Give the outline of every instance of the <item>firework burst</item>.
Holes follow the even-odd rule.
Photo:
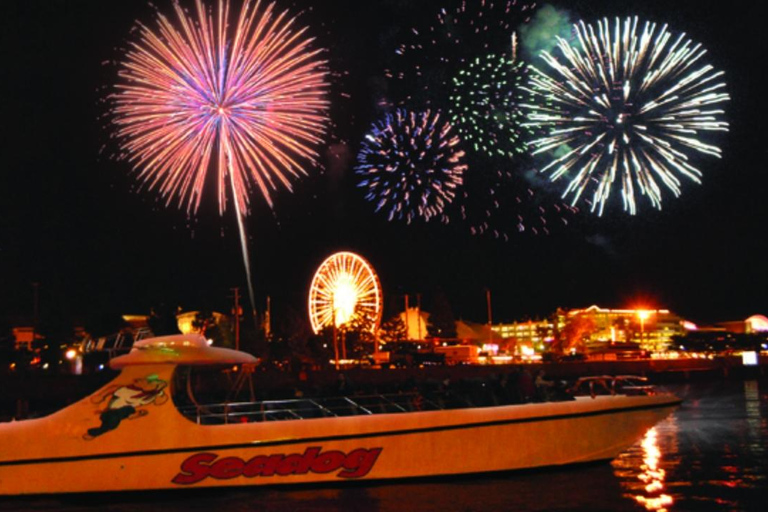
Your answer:
[[[566,224],[575,209],[553,201],[549,195],[536,192],[530,181],[522,175],[522,155],[527,149],[522,140],[521,125],[526,120],[519,104],[521,97],[517,88],[526,82],[527,68],[518,58],[518,39],[515,31],[531,20],[536,3],[523,0],[479,1],[460,1],[457,8],[439,10],[436,22],[425,28],[412,28],[396,49],[386,75],[388,79],[388,97],[383,104],[407,106],[424,105],[445,111],[460,140],[456,148],[465,151],[462,185],[440,216],[443,220],[450,218],[467,227],[472,234],[508,240],[513,233],[547,233],[553,226]]]
[[[524,117],[518,105],[518,89],[523,83],[527,67],[521,62],[516,62],[506,57],[490,54],[473,60],[452,79],[453,91],[450,98],[451,106],[448,112],[452,123],[457,129],[463,141],[476,152],[481,152],[491,156],[499,156],[513,158],[516,153],[525,152],[525,145],[521,143],[520,126]]]
[[[144,186],[161,194],[169,205],[176,203],[191,215],[198,211],[209,173],[215,173],[220,214],[225,211],[230,196],[236,210],[249,286],[251,281],[243,219],[249,209],[249,195],[257,188],[269,205],[273,204],[271,193],[280,187],[291,188],[291,179],[306,173],[304,165],[314,165],[317,154],[314,148],[322,139],[327,125],[327,75],[325,63],[304,28],[286,12],[276,11],[273,3],[263,8],[260,1],[244,0],[239,15],[231,20],[228,0],[219,0],[213,10],[197,0],[194,14],[186,12],[178,1],[174,2],[176,22],[159,13],[156,30],[139,23],[138,39],[131,44],[121,64],[120,81],[113,96],[113,122],[124,158],[131,162]]]
[[[474,61],[478,53],[502,55],[511,60],[515,60],[516,38],[514,31],[516,26],[529,20],[536,3],[523,0],[480,0],[476,1],[462,1],[456,9],[441,9],[437,16],[437,22],[426,28],[413,28],[396,50],[393,62],[385,75],[390,79],[391,91],[396,98],[394,103],[401,105],[418,103],[438,108],[446,106],[452,89],[452,79]]]
[[[302,160],[314,163],[316,153],[312,146],[320,142],[326,126],[326,72],[318,50],[311,49],[312,40],[286,12],[275,12],[274,4],[262,9],[260,3],[246,0],[234,25],[229,26],[229,3],[225,0],[218,1],[215,17],[200,0],[196,1],[196,18],[188,15],[178,2],[174,3],[178,28],[165,16],[159,15],[157,31],[140,24],[140,39],[132,44],[122,63],[121,81],[114,96],[114,122],[125,156],[134,166],[141,181],[164,196],[168,206],[175,201],[192,214],[199,208],[207,172],[216,172],[220,212],[225,210],[227,183],[233,190],[233,199],[239,212],[248,211],[250,186],[255,185],[272,206],[271,192],[280,184],[290,189],[290,179],[305,173]]]
[[[537,134],[530,143],[535,155],[548,155],[552,160],[540,169],[553,181],[568,180],[563,197],[571,196],[573,206],[591,189],[591,210],[602,216],[614,188],[620,187],[624,209],[631,214],[637,214],[637,194],[645,196],[655,208],[661,209],[663,187],[678,197],[681,193],[682,178],[701,183],[702,172],[692,163],[691,154],[722,156],[719,148],[703,141],[700,136],[708,132],[728,131],[728,123],[723,120],[724,111],[718,106],[729,100],[722,78],[723,74],[704,62],[706,50],[682,34],[675,36],[664,26],[648,23],[641,26],[637,17],[611,22],[605,19],[593,26],[581,22],[574,26],[575,39],[574,44],[560,37],[554,53],[542,52],[545,69],[533,69],[527,90],[531,100],[523,106],[527,109],[527,125]]]
[[[453,132],[450,124],[442,120],[441,114],[428,111],[417,113],[400,110],[386,116],[382,122],[375,123],[363,142],[355,172],[360,176],[359,187],[366,189],[366,198],[376,204],[376,211],[386,211],[389,220],[404,220],[409,224],[415,219],[420,218],[427,222],[436,218],[448,223],[445,207],[453,201],[461,184],[466,166],[463,162],[464,152],[458,148],[459,138]]]

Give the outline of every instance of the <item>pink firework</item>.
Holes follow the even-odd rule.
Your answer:
[[[304,165],[316,165],[316,149],[326,131],[328,102],[326,97],[328,86],[326,64],[303,27],[286,12],[276,12],[273,4],[262,8],[261,1],[244,0],[238,19],[230,26],[229,0],[218,0],[215,13],[200,0],[196,0],[195,16],[189,14],[174,0],[177,24],[159,13],[157,30],[139,24],[139,39],[132,43],[123,61],[120,76],[122,80],[113,96],[113,121],[125,158],[132,162],[141,181],[151,190],[158,190],[169,205],[175,202],[192,215],[199,209],[208,173],[215,171],[220,215],[226,210],[228,187],[235,207],[251,303],[255,306],[244,218],[249,209],[249,197],[255,184],[271,208],[273,204],[271,193],[281,185],[291,190],[291,179],[306,173]]]
[[[286,12],[276,12],[274,3],[262,8],[261,1],[244,0],[239,16],[230,24],[229,0],[219,0],[215,11],[197,0],[195,16],[188,12],[175,0],[176,24],[159,13],[156,31],[140,24],[138,40],[130,44],[119,74],[122,80],[113,96],[113,121],[123,154],[134,166],[141,181],[151,190],[159,191],[169,205],[176,203],[190,214],[198,211],[209,171],[217,174],[219,213],[225,212],[228,187],[240,221],[248,210],[250,193],[255,186],[271,207],[273,203],[271,194],[281,185],[291,190],[291,179],[306,173],[304,165],[316,165],[316,145],[321,142],[327,126],[327,65],[302,26]]]

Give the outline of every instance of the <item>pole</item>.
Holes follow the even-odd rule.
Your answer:
[[[491,297],[491,293],[490,289],[486,288],[487,309],[488,323],[488,329],[489,345],[492,341],[492,312]]]
[[[239,287],[235,287],[230,290],[234,292],[233,301],[234,299],[234,305],[233,312],[235,316],[235,336],[236,350],[239,350],[240,344],[240,306],[239,302],[240,298],[239,293]]]
[[[405,315],[406,337],[406,341],[410,341],[409,319],[408,311],[409,309],[409,299],[408,294],[405,294],[404,298],[405,304]]]
[[[33,289],[33,320],[32,337],[32,341],[30,346],[30,350],[34,349],[34,345],[38,329],[39,317],[39,283],[37,282],[32,283]]]
[[[417,292],[417,338],[419,341],[422,339],[421,334],[421,294]]]
[[[264,322],[265,337],[267,341],[271,341],[271,298],[269,295],[267,298],[267,304]]]
[[[339,356],[338,335],[336,321],[335,297],[333,294],[331,298],[332,314],[333,338],[335,361],[335,367],[338,372],[340,367],[339,362]]]

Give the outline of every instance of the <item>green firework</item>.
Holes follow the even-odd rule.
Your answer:
[[[513,60],[506,56],[492,54],[476,58],[463,67],[452,80],[451,106],[449,114],[453,125],[457,128],[468,149],[490,156],[510,158],[525,151],[525,146],[521,141],[520,126],[525,118],[518,107],[518,89],[524,82],[526,67],[523,62]]]

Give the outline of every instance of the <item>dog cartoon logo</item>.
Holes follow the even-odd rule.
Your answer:
[[[170,398],[164,391],[168,384],[166,381],[160,380],[156,374],[136,379],[130,385],[112,385],[102,393],[91,398],[91,402],[98,404],[108,400],[106,407],[100,414],[101,426],[90,428],[83,437],[86,440],[90,440],[117,428],[124,419],[135,419],[145,416],[148,412],[144,407],[153,404],[158,406],[164,404]]]

